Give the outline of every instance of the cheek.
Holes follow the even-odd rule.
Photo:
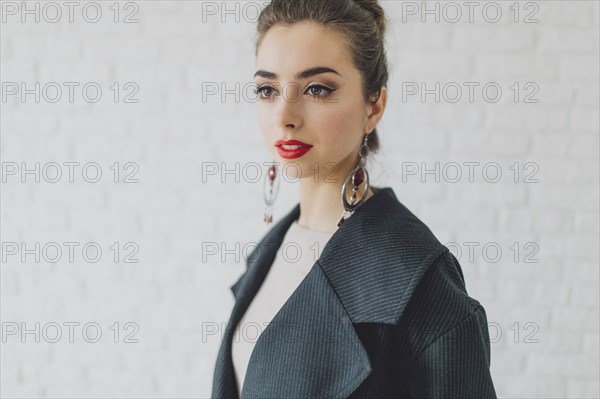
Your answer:
[[[314,113],[315,117],[313,120],[318,126],[318,131],[321,132],[321,141],[328,144],[337,151],[345,151],[346,148],[352,148],[354,142],[350,138],[359,136],[362,127],[360,117],[360,111],[357,106],[343,105],[337,107],[327,107],[319,109],[319,111]]]

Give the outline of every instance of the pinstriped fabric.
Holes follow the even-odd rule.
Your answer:
[[[275,256],[277,247],[281,242],[289,225],[297,217],[296,213],[299,209],[298,205],[294,211],[277,223],[258,244],[249,256],[247,262],[247,270],[231,288],[236,300],[231,316],[228,322],[218,354],[213,377],[212,398],[239,398],[239,390],[233,366],[231,341],[235,333],[235,329],[237,325],[263,281]],[[237,294],[240,290],[244,295]]]
[[[372,373],[350,398],[497,398],[489,369],[491,358],[486,313],[480,303],[467,295],[458,263],[450,252],[445,251],[427,271],[416,288],[400,320],[396,325],[368,324],[362,323],[355,325],[359,337],[371,355]],[[378,339],[379,344],[370,349],[374,341],[374,337],[384,337]]]
[[[382,321],[392,324],[396,323],[414,288],[427,266],[445,249],[435,238],[429,229],[397,200],[391,189],[383,189],[382,195],[378,196],[377,201],[369,200],[351,216],[352,223],[342,225],[336,234],[343,235],[343,239],[335,240],[335,234],[325,247],[319,260],[334,286],[338,287],[338,294],[352,315],[353,322],[363,322]]]
[[[380,189],[337,230],[310,271],[259,338],[251,357],[244,385],[239,396],[230,364],[230,340],[224,339],[219,352],[213,383],[213,398],[412,398],[423,397],[446,398],[496,398],[489,370],[490,350],[486,314],[480,303],[468,295],[459,263],[422,222],[398,201],[390,187]],[[260,286],[277,251],[264,251],[265,246],[277,250],[289,225],[300,216],[298,204],[261,241],[249,259],[247,270],[232,287],[236,302],[228,327],[233,329]]]
[[[246,398],[319,398],[348,397],[371,372],[368,356],[355,333],[351,322],[322,272],[316,266],[309,273],[303,283],[302,289],[296,290],[260,336],[250,359],[242,394]],[[261,383],[264,381],[281,381],[280,385]],[[343,373],[336,372],[343,369]]]
[[[237,398],[239,397],[237,385],[234,372],[231,351],[231,338],[234,334],[229,327],[233,319],[230,319],[221,345],[218,354],[213,378],[212,393],[212,398]]]
[[[495,398],[496,396],[489,374],[489,358],[482,353],[481,347],[486,346],[489,341],[480,326],[487,321],[483,307],[479,307],[470,316],[437,338],[425,348],[412,364],[405,378],[407,391],[411,397],[478,398]]]

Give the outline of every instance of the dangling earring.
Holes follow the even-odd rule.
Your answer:
[[[363,204],[367,196],[369,189],[369,176],[366,167],[366,159],[369,153],[369,149],[367,144],[368,134],[365,134],[363,143],[359,150],[360,160],[358,164],[350,173],[347,177],[342,187],[341,196],[342,194],[342,203],[345,209],[342,214],[342,216],[337,225],[339,228],[354,212],[357,209]],[[363,180],[366,184],[364,193],[359,202],[355,204],[356,198],[356,193]],[[346,189],[349,182],[352,177],[352,195],[349,203],[346,198]]]
[[[265,209],[264,220],[266,224],[272,223],[273,209],[273,205],[277,197],[279,186],[279,181],[278,177],[279,171],[277,161],[269,166],[267,175],[265,179],[263,179],[265,183],[263,188],[264,200],[266,206]]]

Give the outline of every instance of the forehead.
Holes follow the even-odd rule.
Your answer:
[[[276,25],[267,32],[259,48],[256,59],[257,69],[262,69],[274,72],[281,75],[291,75],[301,70],[317,65],[325,65],[334,68],[344,75],[342,71],[351,69],[351,62],[345,39],[342,33],[333,29],[328,29],[318,24],[307,21],[303,21],[290,26]]]

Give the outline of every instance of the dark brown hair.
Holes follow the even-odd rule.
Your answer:
[[[275,25],[290,25],[302,21],[311,21],[337,30],[343,34],[346,38],[354,66],[358,69],[362,77],[364,100],[374,103],[379,99],[381,87],[387,86],[388,76],[388,69],[384,41],[386,22],[384,12],[377,0],[272,0],[262,11],[259,17],[257,25],[258,36],[256,42],[256,55],[266,32]],[[379,139],[375,128],[368,136],[368,147],[373,152],[379,149]]]

